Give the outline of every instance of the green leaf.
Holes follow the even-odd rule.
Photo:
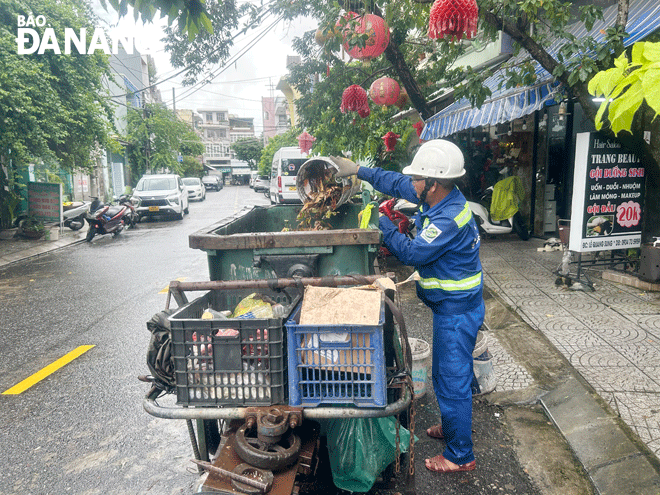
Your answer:
[[[642,79],[642,86],[646,102],[657,114],[660,113],[660,62],[654,64],[647,70]]]
[[[634,115],[643,102],[644,95],[641,84],[637,84],[630,87],[621,98],[618,98],[610,104],[608,117],[611,123],[613,132],[617,134],[622,130],[626,130],[630,131]]]
[[[601,104],[595,118],[595,124],[596,130],[600,130],[602,128],[604,121],[603,122],[603,117],[604,113],[608,106],[608,100],[604,100]]]

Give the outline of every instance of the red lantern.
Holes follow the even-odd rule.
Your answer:
[[[400,135],[396,134],[391,131],[387,132],[382,138],[384,142],[386,147],[386,151],[391,152],[392,150],[393,152],[396,145],[398,138],[400,138]]]
[[[350,57],[361,60],[366,60],[377,57],[383,53],[389,44],[390,34],[389,27],[385,20],[380,17],[373,14],[365,14],[361,16],[354,12],[348,12],[337,23],[338,27],[343,24],[345,27],[343,33],[343,46]],[[357,45],[350,47],[349,40],[353,35],[360,35],[365,33],[369,36],[363,49]]]
[[[389,77],[381,77],[373,82],[369,90],[369,95],[374,102],[379,105],[392,105],[396,103],[400,95],[400,88],[398,83],[393,79]]]
[[[466,39],[470,39],[476,35],[478,19],[478,8],[476,0],[436,0],[433,5],[430,12],[429,30],[428,34],[430,38],[435,39],[449,37],[460,41],[464,35]]]
[[[370,109],[367,103],[362,109],[358,110],[358,115],[362,118],[364,119],[370,115]]]
[[[413,125],[417,133],[417,136],[420,137],[422,132],[425,125],[423,121],[420,120],[414,124]]]
[[[313,142],[317,139],[312,136],[306,131],[302,132],[297,138],[299,143],[299,147],[303,153],[308,154],[311,149]]]
[[[352,85],[345,89],[342,95],[342,102],[340,108],[341,112],[344,113],[348,111],[359,111],[365,107],[368,103],[367,93],[363,88],[358,85]]]

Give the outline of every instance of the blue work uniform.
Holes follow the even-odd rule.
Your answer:
[[[433,383],[441,414],[443,432],[447,445],[443,457],[459,465],[474,461],[471,436],[472,404],[473,352],[478,331],[484,320],[483,279],[479,253],[480,240],[478,229],[464,195],[456,188],[432,208],[424,202],[415,220],[418,235],[412,240],[399,232],[396,226],[384,216],[379,219],[379,226],[383,234],[384,244],[402,263],[416,268],[421,278],[417,283],[417,296],[433,311]],[[358,177],[371,183],[378,191],[416,203],[419,201],[410,176],[375,168],[359,167]]]

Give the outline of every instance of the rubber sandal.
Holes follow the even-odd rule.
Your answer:
[[[460,465],[456,467],[450,466],[449,461],[441,454],[437,456],[426,460],[425,461],[425,465],[428,470],[435,472],[445,473],[458,472],[471,471],[476,468],[476,461],[474,460],[468,463]],[[428,466],[430,462],[431,466]]]
[[[444,439],[444,437],[441,424],[437,424],[427,429],[426,432],[429,437],[439,439]]]

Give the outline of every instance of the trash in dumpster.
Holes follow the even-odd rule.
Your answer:
[[[296,180],[297,190],[303,205],[297,217],[299,223],[298,230],[332,230],[332,225],[327,221],[336,214],[336,209],[359,191],[360,183],[355,177],[335,178],[338,168],[335,162],[343,158],[331,157],[319,157],[308,160],[300,168]]]
[[[328,219],[335,215],[335,210],[343,191],[343,186],[335,181],[333,170],[326,168],[322,162],[316,162],[305,168],[300,172],[304,174],[302,178],[305,188],[309,190],[308,197],[300,211],[297,218],[299,222],[299,230],[329,230],[332,226],[322,221]]]
[[[372,487],[378,475],[390,464],[396,460],[396,420],[390,416],[382,418],[368,418],[334,419],[322,421],[328,440],[328,450],[334,485],[338,488],[354,492],[368,492]],[[410,434],[408,430],[400,426],[399,430],[400,438],[399,445],[401,453],[405,453],[408,449]]]

